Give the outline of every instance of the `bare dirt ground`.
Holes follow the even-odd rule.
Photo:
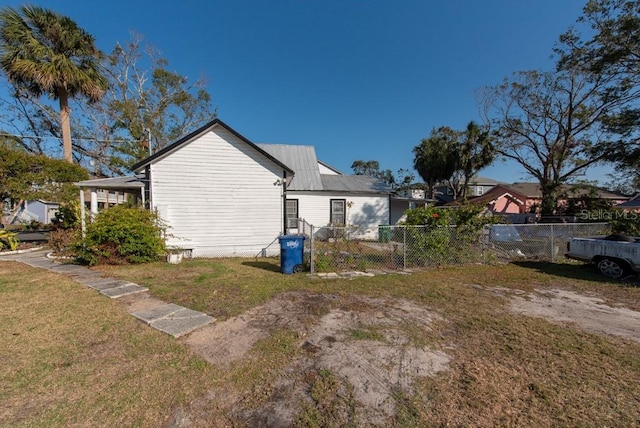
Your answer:
[[[187,409],[177,410],[172,425],[180,427],[198,426],[201,421],[215,422],[221,425],[289,426],[312,401],[311,383],[324,373],[330,374],[340,404],[333,403],[333,421],[337,426],[355,423],[360,426],[385,426],[396,414],[398,394],[411,394],[413,382],[420,377],[431,376],[447,369],[450,359],[446,349],[418,339],[447,322],[433,311],[406,300],[351,297],[303,293],[284,293],[269,302],[242,315],[201,329],[183,340],[207,361],[224,368],[243,359],[257,342],[282,329],[296,332],[302,352],[290,362],[273,383],[270,396],[257,407],[244,405],[244,399],[238,392],[221,389],[211,393]],[[516,290],[473,286],[505,297],[513,313],[542,318],[557,323],[571,323],[592,333],[619,336],[640,342],[640,312],[607,305],[602,299],[560,289],[536,290],[531,293]],[[227,419],[215,420],[225,413]]]
[[[558,323],[573,323],[588,332],[599,334],[618,336],[635,341],[640,343],[640,312],[621,307],[614,307],[607,305],[603,299],[593,296],[588,296],[565,290],[555,289],[551,290],[536,290],[533,294],[513,296],[510,303],[511,310],[525,315],[544,318],[550,321]]]
[[[258,340],[265,338],[276,329],[287,329],[297,332],[303,352],[289,364],[273,387],[275,392],[261,408],[243,409],[238,397],[224,397],[225,391],[213,391],[208,399],[219,402],[218,406],[228,406],[236,421],[240,419],[253,426],[286,426],[292,424],[294,415],[299,414],[305,404],[310,402],[309,383],[321,373],[330,374],[343,401],[343,409],[336,411],[335,422],[339,425],[355,421],[369,425],[383,425],[395,412],[394,394],[401,392],[411,393],[412,381],[417,377],[430,376],[448,368],[449,357],[445,352],[416,344],[412,334],[428,331],[439,317],[430,311],[409,301],[360,298],[340,298],[335,296],[300,293],[286,293],[240,316],[203,328],[188,337],[185,342],[211,363],[224,366],[242,358]],[[190,415],[180,414],[178,426],[189,426],[206,415],[198,415],[196,405],[195,414]],[[200,408],[206,408],[208,403],[202,402]]]

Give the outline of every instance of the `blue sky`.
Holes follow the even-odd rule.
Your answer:
[[[131,30],[140,34],[169,60],[171,69],[194,80],[205,75],[220,118],[253,142],[314,145],[319,158],[347,173],[353,160],[378,160],[383,169],[411,168],[413,148],[436,127],[446,125],[460,130],[471,120],[480,121],[474,93],[479,87],[498,84],[505,76],[520,70],[553,68],[552,49],[559,35],[575,22],[585,2],[578,0],[468,0],[426,1],[333,0],[139,1],[112,1],[38,0],[30,2],[66,14],[95,36],[101,50],[110,51],[117,42],[128,42]],[[508,182],[529,180],[520,167],[498,161],[495,165],[482,171],[481,175]],[[602,171],[593,172],[587,178],[602,178]],[[23,2],[0,2],[17,8]]]

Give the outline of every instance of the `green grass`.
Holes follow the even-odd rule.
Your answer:
[[[366,326],[361,326],[355,329],[351,329],[348,333],[350,337],[356,340],[384,341],[384,336],[375,328],[370,327]]]

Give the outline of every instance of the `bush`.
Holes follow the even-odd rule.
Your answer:
[[[87,226],[85,238],[75,245],[79,261],[90,265],[107,264],[142,263],[156,261],[165,255],[166,251],[165,243],[162,237],[164,230],[158,218],[155,214],[143,209],[123,206],[115,206],[99,213],[93,222]]]
[[[612,228],[612,231],[618,233],[625,235],[637,237],[640,236],[640,216],[636,213],[631,213],[627,215],[623,212],[622,214],[611,219],[610,223]]]
[[[11,251],[15,251],[18,247],[20,242],[15,233],[8,231],[4,229],[0,229],[0,250],[6,247]]]
[[[47,225],[41,222],[34,220],[32,220],[27,226],[26,224],[25,230],[30,231],[34,231],[43,230],[47,229]]]
[[[58,228],[49,232],[48,237],[48,243],[50,248],[58,255],[70,255],[69,252],[73,246],[80,238],[80,229],[70,229]]]
[[[437,265],[451,263],[474,262],[479,256],[479,247],[482,236],[482,230],[485,225],[498,222],[496,217],[483,215],[484,207],[469,205],[446,209],[431,207],[423,207],[407,211],[406,225],[407,257],[414,265]]]
[[[74,201],[60,205],[58,209],[52,222],[55,228],[60,229],[76,229],[80,227],[80,208],[79,203]]]

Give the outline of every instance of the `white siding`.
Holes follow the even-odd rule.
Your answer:
[[[412,203],[404,198],[404,200],[392,199],[390,205],[390,224],[397,225],[401,222],[406,220],[406,211],[412,208]]]
[[[334,170],[320,163],[318,163],[318,167],[319,171],[320,174],[333,175],[341,175],[338,173]]]
[[[282,230],[282,187],[273,184],[282,177],[282,169],[252,147],[224,128],[217,126],[211,131],[184,145],[176,151],[152,164],[151,168],[153,204],[169,226],[167,244],[192,249],[195,257],[254,255],[273,241]],[[277,241],[270,249],[270,253],[278,253]]]
[[[298,199],[299,216],[317,228],[329,225],[330,219],[330,199],[344,199],[347,203],[352,202],[351,207],[347,207],[347,225],[357,226],[356,235],[362,238],[377,239],[378,226],[389,224],[389,199],[387,195],[344,194],[323,192],[300,192],[290,191],[286,193],[288,199]]]

